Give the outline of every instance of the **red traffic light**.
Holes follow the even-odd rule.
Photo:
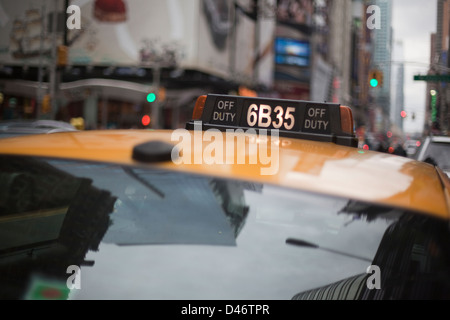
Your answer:
[[[151,120],[149,115],[144,115],[141,120],[142,125],[147,126],[150,124]]]
[[[406,111],[402,110],[400,114],[402,118],[405,118],[407,114]]]

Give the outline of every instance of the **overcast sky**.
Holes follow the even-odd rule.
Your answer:
[[[424,121],[426,97],[426,85],[424,81],[414,81],[412,77],[416,74],[426,74],[430,60],[430,38],[432,33],[436,32],[437,0],[393,0],[392,17],[392,23],[394,39],[403,41],[403,53],[404,61],[409,62],[404,65],[405,69],[404,98],[405,108],[410,114],[413,110],[417,116],[413,122],[411,117],[407,117],[404,123],[404,128],[405,132],[418,131],[422,131]]]

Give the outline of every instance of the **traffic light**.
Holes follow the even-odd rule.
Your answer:
[[[404,118],[408,115],[407,114],[405,110],[402,110],[400,113],[401,117]]]
[[[150,116],[149,115],[145,115],[141,118],[141,122],[143,126],[148,126],[150,124],[151,120]]]
[[[383,85],[383,74],[381,70],[375,69],[373,69],[369,71],[369,82],[370,86],[374,88],[377,87],[382,87]]]
[[[49,113],[51,110],[51,99],[49,94],[45,94],[42,100],[42,108],[41,106],[42,113]]]
[[[149,103],[151,103],[155,101],[156,99],[156,94],[153,92],[149,92],[151,93],[148,93],[146,98]]]
[[[159,87],[158,92],[158,93],[157,97],[158,101],[162,102],[165,101],[166,97],[166,91],[165,87]]]
[[[66,66],[68,62],[68,47],[63,45],[59,45],[57,49],[57,65],[60,66]]]
[[[159,102],[163,102],[166,98],[166,91],[165,87],[160,87],[156,90],[152,89],[152,91],[147,94],[146,99],[149,103],[155,102],[157,99]]]

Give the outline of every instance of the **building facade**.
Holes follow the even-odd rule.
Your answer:
[[[0,119],[25,118],[48,118],[66,121],[82,116],[88,129],[113,128],[180,128],[190,118],[196,97],[208,93],[254,95],[300,100],[326,101],[344,104],[352,108],[357,126],[372,132],[383,129],[390,106],[385,100],[389,97],[390,59],[390,1],[346,0],[144,0],[79,1],[35,0],[5,0],[0,3],[0,28]],[[366,11],[372,3],[381,7],[381,30],[370,30],[366,23],[371,14]],[[369,72],[374,67],[383,68],[384,84],[379,91],[370,88],[367,81]],[[78,13],[69,9],[71,4],[79,8],[79,28],[68,28]],[[155,93],[156,99],[152,102],[147,100],[148,93]],[[141,120],[145,116],[150,116],[151,122],[145,125]]]
[[[391,26],[392,12],[392,1],[384,0],[377,0],[373,2],[380,10],[380,14],[379,16],[381,20],[379,27],[372,30],[373,43],[372,69],[376,69],[381,71],[383,80],[381,84],[374,88],[371,88],[373,99],[373,107],[379,115],[377,118],[375,125],[375,131],[384,132],[388,131],[390,127],[390,113],[391,91],[391,74],[392,40],[392,30]]]
[[[147,127],[160,128],[181,126],[192,113],[193,103],[198,95],[208,93],[239,93],[239,88],[270,88],[272,83],[274,15],[261,15],[262,10],[274,9],[273,1],[192,0],[188,1],[175,0],[163,1],[154,0],[72,1],[43,0],[37,1],[25,0],[20,2],[8,0],[0,2],[1,25],[0,42],[0,90],[4,98],[0,105],[1,119],[22,118],[49,118],[68,121],[73,118],[84,117],[87,129]],[[146,126],[141,123],[141,117],[150,115],[152,122]],[[150,103],[146,97],[150,93],[156,93],[157,99]]]
[[[450,113],[449,109],[450,101],[450,86],[445,80],[441,82],[427,82],[427,90],[426,95],[427,99],[426,116],[424,132],[427,134],[438,134],[449,135]],[[449,75],[450,71],[449,41],[450,25],[450,1],[446,0],[437,0],[437,16],[436,33],[431,36],[431,42],[430,69],[427,74],[434,75]]]

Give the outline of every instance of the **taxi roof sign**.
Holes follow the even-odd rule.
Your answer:
[[[227,95],[209,94],[198,97],[191,121],[187,122],[186,129],[194,129],[194,122],[201,122],[203,130],[214,128],[224,131],[228,129],[239,129],[252,128],[258,130],[263,129],[272,130],[277,129],[280,136],[328,142],[333,142],[337,144],[356,147],[358,142],[355,133],[351,108],[334,103],[323,103],[307,101],[249,97]]]

